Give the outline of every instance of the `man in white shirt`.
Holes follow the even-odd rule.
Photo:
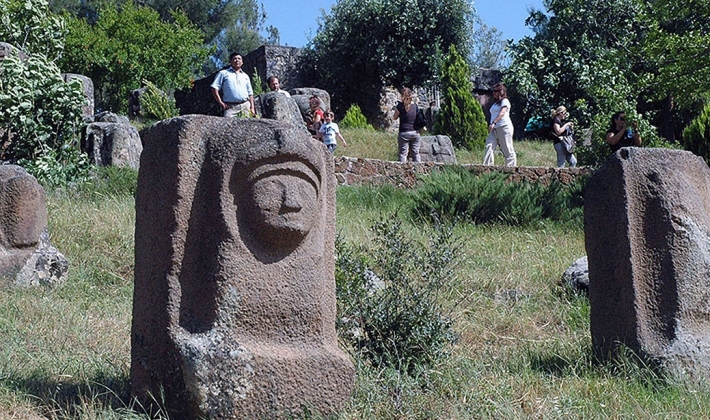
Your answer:
[[[268,85],[271,91],[281,93],[289,97],[290,97],[290,95],[287,91],[280,89],[280,84],[279,79],[275,76],[270,76],[268,79]]]
[[[253,91],[249,76],[242,71],[243,59],[241,55],[233,52],[230,56],[230,67],[222,70],[218,72],[211,86],[213,96],[223,109],[225,117],[232,117],[236,116],[247,117],[255,114],[255,109]],[[221,90],[222,96],[219,95]]]

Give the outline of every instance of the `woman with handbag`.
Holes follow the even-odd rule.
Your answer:
[[[418,109],[417,104],[413,103],[413,94],[411,89],[404,87],[401,92],[401,101],[397,102],[393,118],[395,120],[400,119],[398,138],[398,153],[400,162],[406,162],[409,154],[411,154],[413,162],[421,162],[420,151],[420,147],[421,137],[415,126]]]
[[[557,167],[560,168],[564,167],[566,161],[570,167],[576,167],[577,160],[573,153],[574,141],[572,136],[573,122],[562,123],[569,115],[565,106],[561,106],[551,111],[552,117],[551,132],[557,157]]]

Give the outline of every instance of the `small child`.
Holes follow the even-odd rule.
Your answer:
[[[329,109],[324,115],[325,122],[319,129],[320,134],[323,141],[331,153],[334,153],[337,145],[336,136],[342,141],[344,147],[347,147],[347,143],[341,134],[338,126],[334,121],[333,123],[334,113]]]

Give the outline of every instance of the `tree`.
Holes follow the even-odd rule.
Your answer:
[[[487,126],[481,105],[472,95],[473,86],[470,80],[470,69],[461,55],[457,53],[456,48],[452,45],[443,64],[442,89],[444,100],[440,111],[437,117],[434,129],[436,133],[447,134],[451,139],[453,144],[458,147],[463,147],[473,150],[482,149],[487,135]]]
[[[685,149],[703,158],[706,162],[710,164],[710,103],[704,106],[701,112],[683,132],[683,145]]]
[[[313,78],[312,84],[331,92],[334,109],[343,111],[353,103],[359,103],[363,109],[373,109],[383,85],[392,85],[397,87],[434,84],[439,76],[443,54],[451,44],[468,57],[474,11],[468,0],[393,0],[385,2],[378,0],[339,0],[332,8],[330,14],[323,13],[316,36],[311,40],[303,54],[305,73]]]
[[[86,19],[91,25],[97,22],[101,8],[112,7],[120,8],[128,2],[138,6],[148,7],[159,13],[161,20],[174,24],[173,12],[183,12],[193,24],[202,31],[204,43],[214,48],[212,57],[203,63],[205,72],[210,72],[228,62],[229,52],[236,51],[245,54],[265,43],[278,45],[279,41],[278,29],[271,27],[263,28],[267,17],[262,4],[261,8],[256,0],[203,0],[199,1],[185,0],[116,0],[112,2],[105,0],[51,0],[52,11],[67,12],[73,16]],[[264,38],[260,34],[262,30],[268,32],[268,37]]]
[[[507,43],[502,38],[501,32],[496,27],[490,27],[484,23],[478,18],[476,21],[476,27],[473,36],[473,42],[470,60],[474,68],[492,68],[501,69],[506,67],[506,55],[505,50]]]
[[[651,23],[640,18],[643,14],[643,3],[637,0],[548,0],[545,4],[548,12],[532,11],[526,22],[535,32],[534,37],[526,37],[510,47],[511,65],[504,75],[514,108],[521,111],[511,115],[520,133],[528,119],[534,117],[549,120],[549,110],[565,104],[578,127],[591,127],[594,133],[591,150],[578,147],[578,156],[583,164],[594,165],[606,158],[609,149],[603,138],[609,123],[609,116],[617,111],[625,111],[629,117],[637,121],[646,145],[661,145],[666,143],[661,141],[653,124],[664,104],[654,103],[648,82],[654,71],[654,65],[642,51]]]
[[[533,11],[526,22],[536,31],[533,38],[527,37],[510,48],[512,64],[505,77],[516,101],[516,108],[524,111],[520,125],[529,117],[548,118],[549,109],[564,103],[582,126],[591,126],[595,133],[594,139],[600,143],[611,113],[624,110],[640,123],[645,144],[664,145],[660,136],[673,142],[702,106],[702,100],[710,90],[710,5],[706,2],[689,2],[678,0],[549,0],[545,2],[547,13]]]
[[[98,19],[94,25],[82,18],[70,18],[66,49],[61,61],[62,66],[67,70],[89,76],[94,82],[98,108],[125,112],[130,91],[140,87],[143,79],[149,80],[161,89],[170,90],[189,86],[196,69],[201,65],[209,54],[209,49],[203,45],[201,31],[189,21],[182,11],[173,13],[173,22],[163,22],[157,12],[147,7],[135,6],[129,1],[118,9],[112,6],[107,6],[99,10]]]
[[[696,2],[673,0],[656,0],[646,3],[641,18],[649,22],[648,34],[644,42],[643,53],[652,63],[653,72],[648,84],[654,86],[659,97],[670,96],[683,99],[676,104],[680,107],[696,107],[698,100],[702,101],[710,90],[710,3],[706,1]]]

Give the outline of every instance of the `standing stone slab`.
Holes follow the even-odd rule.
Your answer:
[[[669,372],[701,376],[710,375],[710,224],[710,170],[703,160],[689,152],[664,149],[621,148],[588,181],[585,199],[585,242],[588,255],[591,314],[591,331],[594,348],[604,357],[614,353],[621,342],[646,359],[656,362]]]
[[[131,384],[133,393],[146,403],[151,403],[151,395],[163,395],[172,419],[269,419],[301,414],[304,407],[326,415],[335,411],[350,397],[354,384],[354,368],[348,357],[338,348],[335,327],[334,245],[335,233],[335,184],[332,159],[324,146],[293,125],[282,121],[225,118],[193,115],[165,120],[142,132],[145,148],[141,158],[136,205],[135,283],[132,334]]]
[[[68,260],[51,245],[47,225],[47,210],[44,190],[34,177],[23,168],[15,165],[0,165],[0,284],[23,286],[34,286],[42,284],[53,284],[65,281],[68,273]]]

